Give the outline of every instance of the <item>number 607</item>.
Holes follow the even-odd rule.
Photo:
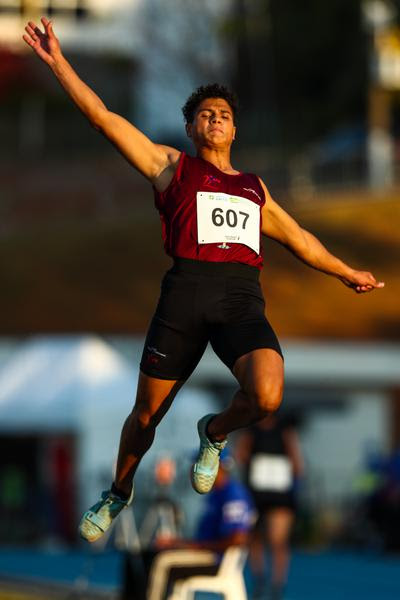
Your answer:
[[[249,217],[249,214],[242,211],[237,212],[231,209],[226,210],[225,216],[223,208],[214,208],[211,215],[212,221],[215,226],[219,227],[223,226],[225,222],[229,227],[234,228],[238,225],[239,218],[238,215],[243,217],[241,225],[243,230],[246,228],[246,224]]]

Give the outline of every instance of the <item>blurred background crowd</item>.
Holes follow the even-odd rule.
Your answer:
[[[355,268],[370,270],[387,285],[383,291],[359,297],[333,280],[305,267],[272,241],[264,240],[265,266],[261,276],[269,318],[281,340],[286,363],[286,389],[280,416],[296,434],[302,465],[291,484],[296,496],[295,520],[285,524],[295,549],[285,600],[338,597],[396,599],[400,591],[393,567],[400,568],[400,241],[399,174],[400,154],[400,2],[396,0],[308,0],[87,0],[0,0],[0,581],[5,591],[12,582],[44,581],[50,568],[34,562],[42,552],[50,560],[84,552],[75,528],[80,514],[107,485],[113,468],[121,425],[132,404],[143,338],[158,296],[160,278],[170,263],[162,248],[159,222],[150,187],[74,109],[47,69],[21,41],[25,21],[49,15],[66,57],[111,110],[125,116],[156,141],[190,151],[180,108],[196,85],[218,81],[237,91],[241,106],[233,157],[234,167],[261,175],[276,200],[331,250]],[[204,508],[204,499],[193,496],[187,474],[196,441],[196,418],[227,404],[235,387],[230,373],[207,352],[189,384],[180,392],[138,474],[138,492],[131,521],[95,555],[108,561],[99,566],[86,557],[66,574],[50,566],[54,581],[70,581],[76,593],[104,592],[116,598],[124,579],[113,555],[104,554],[111,546],[135,551],[152,545],[151,525],[141,530],[150,504],[166,492],[178,522],[177,538],[192,539]],[[232,435],[233,477],[251,488],[242,438]],[[249,534],[251,566],[245,582],[255,593],[260,546],[268,548],[268,536]],[[319,593],[315,565],[332,582]],[[368,557],[363,576],[357,579],[357,565],[354,557]],[[169,476],[165,480],[156,465],[163,459],[169,459]]]

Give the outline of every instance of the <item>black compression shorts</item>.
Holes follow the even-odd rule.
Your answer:
[[[147,335],[140,366],[143,373],[156,378],[170,380],[184,380],[188,378],[199,362],[209,341],[220,359],[231,371],[238,358],[256,349],[265,348],[272,348],[282,356],[282,352],[277,338],[264,313],[265,304],[259,282],[259,272],[257,268],[240,263],[223,263],[199,261],[188,259],[175,259],[173,267],[164,276],[161,286],[161,295]]]
[[[261,516],[270,510],[278,508],[287,508],[296,511],[297,505],[296,497],[293,491],[281,492],[276,492],[272,491],[268,492],[255,492],[250,489],[255,506],[258,513]]]

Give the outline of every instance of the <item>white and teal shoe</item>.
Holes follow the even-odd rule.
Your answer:
[[[122,509],[127,507],[132,503],[133,497],[133,486],[132,491],[128,500],[124,500],[110,491],[104,491],[101,496],[101,500],[95,504],[87,511],[84,514],[79,525],[79,532],[81,537],[89,542],[93,542],[99,539],[109,528]]]
[[[216,415],[212,414],[208,414],[198,421],[197,427],[200,440],[200,447],[198,456],[196,462],[192,465],[191,472],[191,481],[193,489],[200,494],[208,493],[212,488],[218,472],[220,455],[227,443],[227,439],[221,442],[213,442],[209,440],[206,434],[206,430],[208,422]]]

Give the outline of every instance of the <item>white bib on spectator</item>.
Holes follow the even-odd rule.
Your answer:
[[[291,463],[287,457],[264,454],[256,454],[251,460],[249,474],[249,482],[252,488],[256,491],[265,491],[284,492],[289,490],[292,485],[293,476]]]

